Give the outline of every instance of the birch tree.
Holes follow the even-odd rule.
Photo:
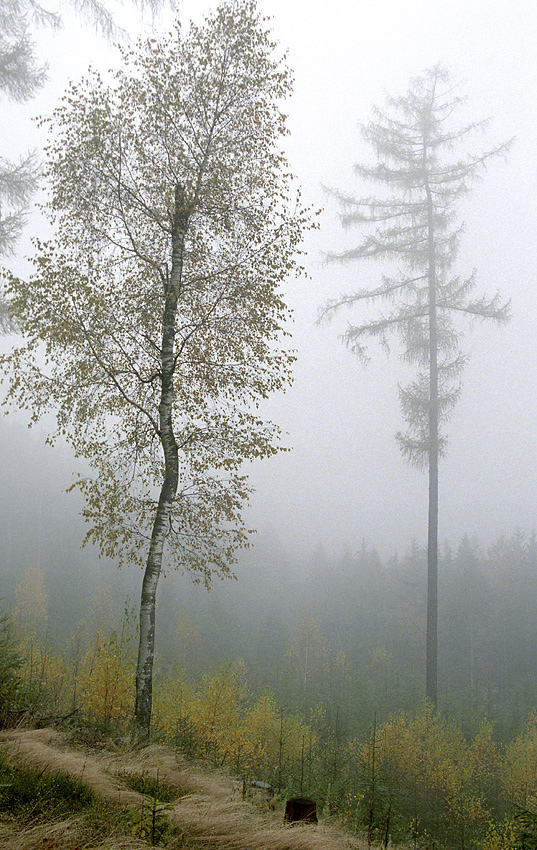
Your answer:
[[[241,513],[251,491],[241,463],[270,456],[279,449],[278,427],[261,419],[259,402],[289,383],[293,354],[281,346],[288,312],[280,292],[285,278],[300,271],[295,255],[308,217],[296,199],[280,142],[287,129],[280,104],[290,91],[291,77],[253,0],[226,0],[199,26],[193,23],[185,32],[178,22],[169,36],[121,49],[121,67],[106,83],[97,71],[71,87],[51,120],[47,173],[51,194],[47,209],[56,232],[52,243],[37,243],[33,275],[27,283],[11,275],[8,289],[11,308],[26,341],[0,360],[9,404],[31,411],[32,422],[53,410],[58,424],[49,439],[65,436],[93,471],[76,482],[85,497],[84,515],[90,526],[86,538],[119,563],[144,565],[136,689],[135,724],[138,735],[147,739],[150,729],[156,590],[163,568],[174,566],[209,586],[213,574],[230,575],[237,549],[249,541]]]
[[[417,367],[417,375],[410,385],[400,388],[400,398],[407,431],[396,435],[404,458],[415,466],[428,468],[429,487],[426,669],[426,696],[435,707],[437,702],[438,463],[448,444],[443,429],[460,395],[460,374],[467,359],[460,347],[461,332],[457,318],[462,316],[506,322],[509,310],[498,294],[491,298],[475,295],[476,272],[465,278],[452,274],[464,228],[457,220],[457,204],[493,157],[506,155],[510,143],[501,144],[483,153],[454,153],[470,135],[486,128],[486,120],[457,127],[453,118],[464,100],[452,84],[448,71],[439,64],[412,81],[406,96],[387,98],[385,110],[374,109],[372,121],[361,127],[363,138],[375,149],[377,164],[354,166],[358,176],[385,188],[380,195],[358,199],[340,192],[333,193],[341,204],[343,226],[369,229],[358,246],[330,257],[333,261],[376,260],[390,265],[377,286],[342,295],[328,302],[321,311],[321,318],[327,318],[343,307],[359,307],[370,302],[383,305],[376,316],[348,326],[343,339],[361,360],[368,361],[367,339],[375,339],[388,349],[391,333],[401,339],[403,360]]]

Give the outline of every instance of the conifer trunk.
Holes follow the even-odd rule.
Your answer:
[[[429,484],[427,570],[427,614],[426,637],[426,696],[435,710],[437,706],[438,600],[438,470],[439,451],[438,430],[438,353],[436,279],[436,259],[432,196],[427,176],[425,171],[425,187],[427,199],[428,225],[428,248],[429,356]]]
[[[164,476],[152,531],[148,556],[142,586],[140,613],[140,630],[136,680],[135,723],[135,733],[138,740],[145,741],[149,740],[152,703],[152,682],[155,644],[155,619],[157,586],[161,572],[165,540],[168,532],[171,513],[178,486],[179,472],[178,449],[173,429],[173,405],[175,357],[175,323],[181,287],[185,235],[188,225],[188,214],[183,187],[177,183],[175,191],[175,205],[172,230],[172,261],[170,275],[165,287],[161,356],[161,395],[159,407],[159,433],[164,456]]]

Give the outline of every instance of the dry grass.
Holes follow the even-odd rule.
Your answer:
[[[352,846],[358,849],[358,842],[350,842],[350,837],[339,829],[322,825],[283,825],[280,815],[272,814],[261,815],[253,805],[236,801],[218,801],[192,796],[179,801],[171,815],[172,823],[187,833],[189,846],[207,850],[341,850]]]
[[[108,839],[98,844],[93,843],[88,836],[88,832],[82,820],[77,818],[70,819],[32,826],[14,833],[0,833],[0,837],[2,850],[147,850],[147,844],[140,840],[129,837],[123,837],[119,839]]]
[[[52,772],[62,771],[82,780],[99,795],[108,800],[129,807],[139,805],[142,798],[137,792],[126,789],[118,775],[124,771],[146,773],[154,777],[158,774],[160,779],[173,786],[208,794],[216,799],[222,799],[231,795],[237,784],[224,774],[216,772],[207,772],[195,767],[166,747],[153,744],[141,750],[87,752],[73,749],[68,743],[66,737],[57,731],[48,728],[32,730],[11,730],[0,732],[0,744],[13,762],[24,763]]]
[[[25,764],[50,772],[64,772],[84,781],[99,796],[124,808],[139,809],[143,796],[125,787],[121,781],[121,772],[136,772],[158,777],[168,784],[192,792],[177,801],[168,815],[175,831],[170,837],[170,848],[188,847],[203,850],[341,850],[351,847],[361,850],[363,846],[339,829],[322,825],[284,825],[281,813],[263,812],[253,804],[240,798],[237,783],[222,773],[202,770],[198,765],[190,764],[166,747],[154,746],[122,752],[86,752],[74,749],[68,743],[66,737],[51,729],[3,731],[0,735],[0,744],[13,764]],[[81,819],[72,819],[33,827],[17,834],[0,835],[1,846],[7,850],[34,850],[38,847],[57,850],[137,850],[148,846],[142,841],[128,837],[113,839],[99,845],[92,844]]]
[[[68,748],[65,739],[60,733],[50,729],[40,729],[36,730],[11,730],[0,733],[0,744],[6,752],[10,763],[32,766],[50,773],[61,772],[66,773],[84,782],[103,798],[128,808],[139,805],[142,799],[141,795],[128,789],[107,770],[107,766],[103,753],[99,760],[94,756]]]
[[[175,787],[189,789],[192,793],[197,792],[208,795],[215,799],[225,799],[233,795],[238,787],[238,783],[232,780],[225,773],[214,770],[208,771],[194,764],[167,747],[158,745],[151,745],[138,751],[115,755],[110,763],[117,765],[116,770],[130,770],[134,772],[144,772],[156,778],[157,770],[160,779]]]

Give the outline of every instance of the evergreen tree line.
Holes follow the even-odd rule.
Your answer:
[[[194,675],[227,660],[243,658],[255,688],[269,687],[286,707],[307,712],[320,705],[334,723],[336,714],[348,733],[365,732],[374,720],[383,721],[399,710],[414,710],[421,705],[425,694],[423,668],[426,607],[426,549],[414,542],[405,554],[382,560],[375,548],[363,543],[356,552],[330,553],[318,547],[304,573],[299,571],[276,540],[264,539],[241,560],[238,583],[216,585],[208,596],[195,588],[185,588],[176,597],[172,581],[162,599],[163,659],[180,654],[185,668]],[[484,718],[492,720],[496,740],[509,741],[520,729],[537,702],[537,627],[533,613],[537,604],[537,539],[518,530],[486,547],[465,536],[454,550],[445,545],[439,561],[439,681],[442,687],[441,712],[458,720],[467,734],[474,734]]]

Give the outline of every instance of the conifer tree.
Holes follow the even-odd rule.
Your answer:
[[[46,26],[58,30],[62,24],[62,19],[58,14],[47,9],[35,0],[0,0],[0,99],[4,97],[16,103],[22,103],[36,97],[47,79],[47,64],[38,60],[33,35],[33,28]],[[0,149],[0,257],[13,254],[27,216],[29,204],[37,188],[41,172],[40,162],[35,150],[25,152],[15,161],[7,160]],[[106,4],[98,0],[72,0],[71,4],[79,15],[95,26],[108,39],[120,33]],[[6,301],[0,292],[0,332],[7,332],[14,329]],[[138,6],[149,5],[155,11],[159,6],[162,0],[139,0]]]
[[[344,264],[355,260],[374,260],[392,263],[378,286],[341,295],[321,308],[321,318],[327,318],[342,307],[352,307],[370,302],[389,305],[374,318],[347,327],[344,338],[351,350],[366,362],[368,357],[365,339],[374,338],[387,347],[390,334],[398,335],[403,347],[402,360],[417,366],[417,375],[410,385],[400,389],[400,398],[407,431],[396,435],[404,458],[416,466],[429,468],[426,696],[435,707],[437,701],[438,459],[446,450],[446,438],[440,427],[448,420],[460,393],[459,378],[466,359],[459,346],[460,330],[456,318],[462,315],[505,322],[508,317],[508,307],[497,294],[493,298],[475,297],[476,272],[464,279],[452,273],[464,227],[456,222],[456,205],[493,157],[506,155],[511,143],[504,143],[482,153],[457,155],[453,153],[472,133],[485,129],[486,120],[457,127],[453,117],[463,102],[444,67],[438,65],[411,81],[407,95],[387,98],[385,110],[374,108],[372,120],[361,128],[364,139],[375,149],[377,164],[355,166],[356,175],[385,189],[379,195],[358,199],[343,193],[332,192],[342,206],[342,224],[370,229],[357,247],[329,257]]]

